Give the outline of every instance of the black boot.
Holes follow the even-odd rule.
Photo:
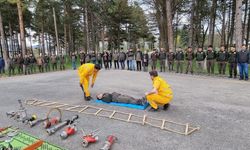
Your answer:
[[[163,110],[165,110],[165,112],[168,108],[170,104],[168,103],[163,106]]]
[[[84,98],[86,99],[84,100],[89,101],[93,99],[91,98],[93,97],[89,96]]]

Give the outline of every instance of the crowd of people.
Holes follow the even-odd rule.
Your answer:
[[[139,48],[135,52],[132,48],[127,51],[115,51],[112,53],[109,51],[99,52],[97,53],[93,51],[85,53],[84,51],[81,51],[79,55],[81,64],[89,63],[98,64],[103,68],[108,69],[114,68],[115,69],[125,69],[135,71],[148,71],[149,66],[153,70],[157,70],[157,64],[159,64],[159,72],[165,72],[167,67],[169,71],[176,71],[176,73],[184,73],[188,74],[190,72],[192,75],[194,72],[194,63],[197,63],[196,73],[199,74],[205,73],[205,64],[208,75],[215,74],[215,65],[218,65],[218,71],[220,75],[226,75],[226,68],[228,65],[229,74],[229,78],[237,78],[237,67],[238,65],[240,76],[240,80],[248,80],[248,65],[250,61],[250,53],[243,44],[241,50],[237,51],[234,46],[230,47],[226,51],[225,46],[221,46],[219,51],[215,51],[212,46],[208,46],[205,52],[202,47],[198,47],[195,52],[190,46],[185,51],[179,47],[174,53],[170,49],[168,52],[162,48],[158,51],[159,50],[155,49],[150,53],[146,51],[142,52]],[[77,57],[74,52],[71,57],[72,59],[72,68],[76,70],[76,65]]]
[[[167,68],[170,72],[174,71],[177,73],[189,73],[193,74],[194,72],[198,74],[206,73],[210,75],[215,73],[215,65],[218,65],[218,72],[221,76],[226,74],[226,67],[228,67],[229,73],[229,78],[237,78],[238,72],[237,67],[238,65],[240,80],[248,80],[248,65],[250,62],[250,55],[245,45],[242,45],[241,50],[237,51],[234,46],[227,49],[226,50],[225,46],[221,46],[219,51],[215,51],[212,46],[208,46],[206,52],[202,47],[198,47],[195,51],[190,47],[185,50],[177,48],[175,53],[171,50],[167,51],[163,48],[159,50],[155,49],[151,52],[144,51],[144,52],[139,49],[138,48],[135,52],[132,48],[127,51],[115,51],[113,52],[106,50],[103,52],[99,52],[91,51],[86,53],[82,51],[78,54],[73,52],[71,55],[72,68],[75,70],[79,60],[81,65],[87,63],[99,64],[101,68],[110,69],[112,68],[117,69],[136,71],[147,71],[150,69],[156,71],[158,67],[160,72],[165,72]],[[47,72],[51,70],[58,70],[56,69],[65,70],[65,57],[62,55],[56,56],[58,55],[53,54],[49,57],[47,54],[36,57],[32,54],[23,56],[21,54],[17,54],[7,59],[9,65],[8,70],[8,75],[11,76],[15,74],[26,74],[24,75],[35,73],[37,68],[39,72]],[[4,73],[5,61],[0,56],[0,75]],[[196,62],[196,69],[194,69],[195,64]]]
[[[9,57],[6,62],[9,66],[8,67],[8,75],[11,76],[17,74],[21,75],[22,74],[26,75],[35,73],[37,72],[37,68],[40,73],[44,72],[48,72],[51,70],[55,71],[55,70],[59,69],[61,70],[65,70],[65,58],[63,55],[57,56],[54,54],[50,56],[49,57],[46,53],[44,56],[42,54],[37,57],[36,57],[32,54],[23,56],[20,54],[16,54],[16,55]],[[0,59],[0,74],[1,76],[4,72],[5,74],[5,61],[1,56]]]

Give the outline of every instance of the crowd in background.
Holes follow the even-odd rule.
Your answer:
[[[151,52],[144,51],[144,52],[139,49],[136,50],[130,49],[127,51],[114,51],[112,54],[110,51],[98,52],[91,51],[86,53],[82,50],[79,55],[81,64],[88,63],[100,64],[102,68],[109,69],[113,68],[116,69],[125,69],[133,71],[148,71],[149,66],[151,70],[157,70],[158,67],[160,72],[165,72],[167,67],[169,71],[176,71],[176,73],[184,73],[188,74],[190,72],[192,75],[194,72],[194,63],[197,63],[196,73],[201,74],[206,73],[210,75],[215,73],[215,65],[218,65],[218,71],[220,75],[226,75],[226,68],[228,65],[229,74],[229,78],[237,78],[237,65],[239,69],[240,80],[248,80],[248,65],[250,61],[250,55],[245,45],[242,45],[242,49],[237,52],[234,46],[230,47],[226,51],[225,46],[221,46],[219,51],[215,51],[212,46],[208,46],[206,52],[202,47],[198,47],[195,51],[189,46],[185,51],[183,49],[179,48],[174,52],[170,50],[168,51],[162,48],[159,50],[155,49]],[[73,69],[77,69],[76,68],[77,55],[73,53],[71,56],[72,60],[72,65]]]
[[[52,56],[49,56],[45,54],[44,56],[40,55],[37,57],[36,58],[33,54],[22,56],[21,54],[17,54],[8,58],[6,62],[7,62],[8,66],[8,75],[11,76],[17,74],[21,75],[22,74],[26,75],[35,73],[37,72],[37,68],[40,73],[44,72],[48,72],[51,70],[55,71],[56,70],[58,69],[63,70],[65,69],[65,59],[63,55],[57,56],[53,54]],[[5,73],[5,61],[1,56],[0,58],[0,75],[4,73]]]
[[[154,49],[152,52],[130,49],[126,51],[116,51],[112,52],[107,50],[100,52],[91,51],[86,53],[82,51],[78,54],[73,52],[70,57],[73,69],[77,69],[77,63],[83,64],[88,63],[100,64],[101,68],[110,69],[112,68],[125,70],[138,71],[158,70],[161,72],[165,72],[167,68],[170,72],[174,71],[177,73],[192,73],[202,74],[206,73],[210,75],[215,73],[215,68],[217,68],[220,75],[226,75],[226,67],[228,67],[229,73],[229,78],[237,78],[239,71],[239,76],[240,80],[248,80],[248,65],[250,62],[250,55],[245,45],[242,45],[241,50],[236,51],[234,46],[225,49],[225,47],[221,46],[219,51],[215,51],[212,46],[208,46],[206,52],[201,46],[194,50],[190,47],[185,50],[177,48],[175,53],[171,50],[166,50],[162,48],[158,50]],[[7,71],[9,76],[16,74],[24,74],[24,75],[36,73],[37,68],[39,72],[47,72],[51,70],[64,70],[66,61],[63,55],[58,56],[54,54],[50,56],[46,55],[40,55],[36,58],[33,54],[22,56],[21,54],[17,54],[7,59],[7,61],[9,66]],[[4,73],[5,61],[1,56],[0,59],[0,75]]]

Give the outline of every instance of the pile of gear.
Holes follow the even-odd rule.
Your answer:
[[[12,118],[17,121],[20,122],[24,123],[30,126],[31,128],[40,124],[43,124],[43,127],[49,135],[52,135],[60,130],[60,129],[65,128],[64,131],[61,132],[60,136],[62,140],[64,140],[71,136],[75,135],[77,131],[77,121],[75,120],[79,119],[79,115],[75,115],[70,119],[62,120],[62,111],[58,108],[54,108],[50,109],[45,118],[38,118],[35,114],[31,115],[27,113],[27,109],[22,105],[22,101],[18,100],[20,106],[18,111],[11,111],[6,113],[9,118]],[[98,137],[99,129],[97,129],[87,134],[85,133],[83,129],[81,129],[83,135],[81,136],[82,146],[86,148],[88,145],[92,143],[96,143],[99,139]],[[112,145],[117,139],[114,135],[109,135],[106,140],[103,146],[100,150],[110,150]],[[11,132],[7,133],[8,132],[2,132],[4,131],[11,127],[9,126],[10,127],[0,128],[0,138],[4,137],[6,136],[11,138],[18,134],[18,130],[16,129]],[[9,148],[0,148],[0,150],[14,150],[10,144],[9,143]],[[51,116],[52,112],[56,112],[54,111],[58,112],[58,113],[57,117],[53,117]]]

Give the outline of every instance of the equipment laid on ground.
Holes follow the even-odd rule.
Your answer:
[[[177,133],[183,135],[189,135],[194,132],[200,129],[200,127],[194,127],[192,126],[188,123],[184,124],[182,123],[178,123],[170,120],[164,119],[158,119],[153,117],[149,117],[146,115],[141,116],[130,113],[123,112],[101,108],[89,105],[74,105],[59,103],[60,102],[43,101],[34,99],[32,100],[26,100],[26,104],[28,105],[52,108],[59,108],[62,110],[73,112],[76,112],[84,114],[96,116],[103,117],[116,120],[138,124],[145,125],[149,125],[149,126],[158,128],[163,130],[172,132]]]
[[[27,112],[26,108],[23,107],[22,102],[21,100],[18,100],[18,102],[20,106],[19,110],[15,111],[11,111],[6,113],[7,116],[11,118],[13,118],[18,121],[22,121],[23,122],[26,118],[27,120]]]
[[[38,119],[33,121],[29,121],[28,123],[30,127],[33,127],[38,124],[47,120],[49,119],[45,118],[42,118],[44,119]]]
[[[27,113],[27,112],[26,108],[22,105],[22,101],[20,100],[18,100],[18,102],[20,106],[19,110],[17,111],[11,111],[6,113],[7,116],[11,118],[14,118],[14,120],[21,121],[22,123],[26,123],[26,125],[29,121],[33,121],[37,119],[36,115],[33,115],[29,117]]]
[[[7,137],[12,137],[18,134],[20,132],[16,131],[19,129],[18,128],[12,129],[10,130],[11,127],[7,128],[6,126],[6,128],[2,128],[2,131],[0,133],[0,138]]]
[[[99,138],[98,137],[99,130],[97,129],[88,134],[85,133],[83,129],[82,130],[83,136],[82,138],[83,142],[82,140],[82,145],[83,147],[87,147],[90,143],[94,143],[98,141]]]
[[[63,131],[60,135],[61,138],[64,139],[65,139],[70,136],[75,134],[77,131],[76,125],[74,123],[73,125],[69,125],[65,130],[66,131]]]
[[[64,149],[39,139],[24,132],[19,130],[19,133],[9,139],[2,142],[0,142],[0,150],[64,150]],[[11,133],[9,132],[15,132],[15,130],[11,128],[7,129],[5,132]]]
[[[45,129],[49,128],[54,125],[59,124],[57,123],[61,122],[62,114],[61,110],[58,108],[52,108],[52,110],[51,108],[47,114],[46,118],[43,124],[43,125]],[[59,113],[59,117],[55,117],[51,118],[50,116],[53,111],[57,111]]]
[[[66,120],[50,128],[46,130],[49,135],[52,135],[53,134],[60,129],[67,125],[75,123],[73,122],[79,118],[78,115],[74,115],[76,116],[73,116],[71,120]]]
[[[12,127],[13,126],[9,126],[1,128],[0,127],[0,132],[2,132]]]
[[[113,145],[116,140],[117,142],[117,137],[113,136],[114,135],[109,135],[106,140],[104,146],[99,150],[110,150],[112,145]]]

